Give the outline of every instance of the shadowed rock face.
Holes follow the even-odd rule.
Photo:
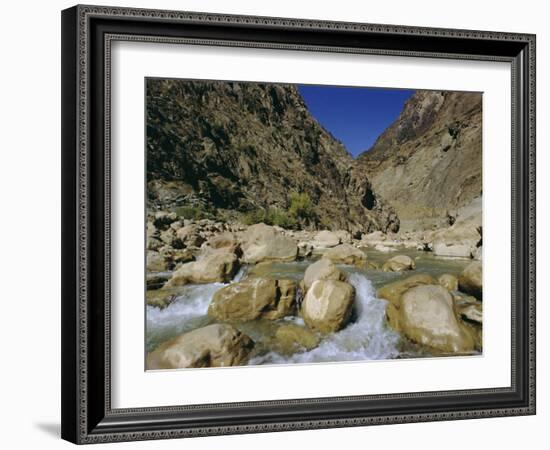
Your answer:
[[[312,200],[317,218],[316,222],[307,225],[313,228],[328,227],[352,232],[395,231],[399,230],[399,220],[394,211],[374,190],[366,173],[353,171],[354,161],[344,147],[312,117],[295,86],[251,83],[148,79],[147,84],[147,173],[149,206],[202,205],[228,211],[244,212],[261,208],[288,208],[290,192],[307,193]]]
[[[466,207],[482,193],[482,94],[476,93],[417,91],[406,103],[400,116],[378,139],[371,149],[358,157],[354,175],[367,174],[376,193],[390,203],[396,210],[404,229],[423,229],[444,224],[457,209]]]

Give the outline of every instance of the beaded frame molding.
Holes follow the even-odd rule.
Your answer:
[[[535,35],[264,17],[226,15],[79,5],[62,11],[62,437],[77,444],[339,427],[535,414]],[[509,62],[511,66],[512,132],[512,237],[512,324],[511,386],[502,388],[341,397],[127,409],[111,408],[110,298],[110,83],[111,43],[116,40],[167,43],[386,55]]]

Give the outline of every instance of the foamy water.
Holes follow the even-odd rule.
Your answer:
[[[398,345],[399,335],[387,327],[385,319],[386,300],[377,299],[375,288],[365,275],[360,273],[350,273],[349,280],[356,290],[355,307],[356,320],[343,330],[325,337],[317,348],[312,350],[287,356],[272,352],[252,358],[249,365],[325,362],[389,359],[399,356]],[[147,306],[147,347],[149,351],[160,343],[174,336],[207,325],[213,321],[207,315],[208,307],[216,291],[227,285],[222,283],[186,286],[174,301],[167,307],[163,309]],[[240,281],[247,274],[247,268],[242,268],[232,282]],[[300,317],[285,317],[283,321],[289,321],[301,325],[305,325]]]
[[[399,340],[399,335],[386,326],[385,313],[386,301],[377,298],[374,287],[364,274],[352,273],[349,277],[349,282],[355,287],[356,293],[355,305],[357,317],[355,322],[349,325],[344,329],[325,338],[317,348],[303,353],[297,353],[287,357],[274,352],[251,359],[249,364],[277,364],[371,360],[388,359],[395,358],[400,354],[397,347]]]
[[[228,284],[222,283],[213,283],[209,284],[186,285],[178,296],[170,305],[163,309],[147,305],[146,316],[147,340],[147,348],[150,350],[161,342],[181,333],[192,330],[211,322],[207,315],[208,307],[215,292]],[[249,270],[244,265],[235,276],[232,282],[237,282],[243,279]]]
[[[209,321],[207,314],[208,307],[215,292],[225,285],[222,283],[211,283],[213,284],[195,285],[190,285],[185,287],[182,292],[170,305],[163,309],[151,306],[147,306],[146,314],[147,344],[148,352],[161,342],[181,333],[206,325]]]

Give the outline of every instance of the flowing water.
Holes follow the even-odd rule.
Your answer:
[[[346,328],[323,338],[317,347],[309,351],[300,351],[289,355],[278,353],[273,344],[273,337],[278,327],[282,324],[291,322],[303,326],[302,318],[294,317],[287,317],[278,321],[259,320],[234,324],[238,328],[252,338],[256,343],[255,353],[249,361],[250,365],[374,360],[431,356],[426,350],[405,341],[386,325],[385,314],[386,301],[376,297],[376,291],[379,287],[397,279],[411,275],[411,273],[388,273],[375,269],[362,270],[349,266],[338,266],[349,275],[349,282],[354,286],[356,293],[354,319]],[[169,306],[163,309],[147,306],[146,315],[146,347],[149,352],[163,342],[179,334],[213,323],[207,315],[208,306],[215,292],[224,286],[221,282],[203,285],[188,285],[179,290],[175,299]],[[468,260],[438,258],[429,253],[420,252],[413,250],[400,250],[398,254],[407,254],[416,260],[417,269],[414,273],[427,273],[436,276],[446,273],[457,274],[468,264]],[[242,268],[232,282],[240,281],[249,272],[266,277],[300,280],[311,260],[288,263],[276,263]],[[369,261],[383,262],[393,255],[369,251]]]

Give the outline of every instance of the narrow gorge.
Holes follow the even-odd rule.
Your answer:
[[[402,110],[368,150],[353,157],[338,139],[311,113],[297,86],[280,84],[148,79],[146,92],[147,218],[146,337],[147,369],[162,369],[351,361],[482,354],[483,311],[482,280],[482,206],[481,93],[415,91],[405,103]]]

